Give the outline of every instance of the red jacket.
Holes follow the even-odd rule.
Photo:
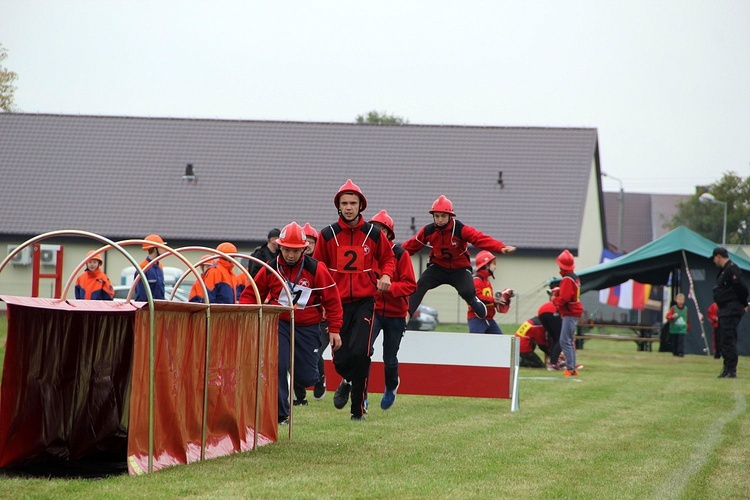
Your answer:
[[[382,316],[394,318],[405,317],[408,311],[409,301],[409,297],[417,288],[413,267],[410,256],[403,248],[398,245],[393,245],[392,249],[394,253],[396,263],[395,272],[391,277],[391,285],[388,292],[381,292],[377,293],[375,303],[374,312]],[[379,272],[375,274],[379,277]]]
[[[402,246],[412,255],[416,253],[426,246],[431,247],[429,258],[430,263],[435,264],[447,269],[454,269],[471,268],[471,261],[467,243],[471,243],[476,248],[500,254],[505,245],[501,242],[490,237],[470,226],[465,225],[455,218],[451,218],[450,222],[440,229],[434,223],[423,227],[415,236],[405,242]]]
[[[293,267],[288,266],[280,255],[268,264],[287,280],[295,307],[295,325],[307,326],[319,323],[323,320],[324,312],[329,324],[329,332],[339,334],[343,319],[343,310],[335,282],[323,264],[308,255],[304,255]],[[282,282],[265,267],[261,267],[254,278],[261,297],[270,297],[269,304],[289,306],[287,297]],[[255,304],[263,302],[258,300],[252,286],[246,286],[239,299],[240,304]],[[290,321],[290,314],[284,311],[279,318],[284,321]]]
[[[78,277],[75,288],[75,298],[89,300],[113,300],[114,296],[114,290],[108,277],[99,267],[97,270],[92,272],[87,270]]]
[[[718,329],[718,306],[714,301],[709,307],[707,311],[707,317],[713,329]]]
[[[486,267],[479,270],[474,277],[474,284],[477,297],[486,305],[487,312],[485,320],[492,320],[496,312],[503,313],[507,313],[509,309],[511,300],[509,296],[503,296],[503,302],[496,302],[492,284],[489,279],[491,273]],[[467,319],[477,318],[472,308],[468,306],[467,311]]]
[[[355,227],[350,227],[343,218],[321,230],[313,256],[326,265],[338,287],[342,303],[355,301],[376,296],[378,275],[387,275],[392,278],[395,271],[395,256],[386,235],[375,226],[365,221],[360,214]]]
[[[515,334],[520,340],[520,353],[529,353],[534,351],[536,345],[547,348],[548,344],[545,327],[542,324],[538,316],[535,316],[519,326],[519,327]]]
[[[583,307],[579,299],[580,295],[580,279],[573,273],[568,273],[563,276],[559,286],[559,293],[553,296],[552,300],[558,311],[561,317],[571,316],[576,317],[581,317],[583,312]]]

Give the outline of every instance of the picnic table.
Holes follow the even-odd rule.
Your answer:
[[[627,324],[609,324],[587,323],[580,323],[577,325],[576,344],[577,348],[582,349],[585,341],[592,339],[599,339],[619,341],[632,341],[636,342],[638,351],[652,351],[652,343],[660,341],[659,333],[662,327],[654,326]],[[602,333],[591,333],[595,331],[600,332],[604,330],[614,330],[624,331],[622,334]]]

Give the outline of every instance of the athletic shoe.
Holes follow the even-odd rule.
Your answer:
[[[296,399],[294,400],[293,401],[293,406],[307,406],[308,404],[308,403],[307,399],[301,399],[303,400]]]
[[[288,425],[289,423],[289,417],[278,417],[278,424],[281,425]]]
[[[737,378],[737,376],[736,372],[729,372],[726,377],[727,378]]]
[[[400,377],[398,380],[398,384],[395,389],[391,390],[386,389],[381,400],[380,406],[382,410],[387,410],[395,403],[398,386],[400,385]]]
[[[578,375],[578,371],[574,369],[572,370],[566,369],[564,372],[564,376],[567,377],[577,376]]]
[[[365,421],[365,416],[363,415],[358,416],[352,415],[351,416],[351,420],[354,421]]]
[[[729,376],[729,373],[727,369],[725,367],[717,378],[725,378]]]
[[[554,370],[557,371],[561,371],[562,369],[558,364],[554,364],[550,363],[552,364],[548,364],[547,368],[549,372],[550,371]]]
[[[327,392],[325,382],[325,375],[319,379],[319,380],[314,386],[314,392],[313,390],[314,399],[319,401],[323,399]]]
[[[368,399],[365,399],[363,402],[363,412],[364,414],[368,414],[368,405],[369,407]]]
[[[351,383],[343,379],[339,386],[336,390],[334,394],[333,400],[335,408],[340,409],[344,408],[348,402],[351,390]]]
[[[481,319],[485,318],[487,314],[487,307],[479,298],[475,297],[473,301],[469,304],[475,315]]]

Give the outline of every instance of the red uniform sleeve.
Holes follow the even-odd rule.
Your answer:
[[[670,322],[674,321],[675,317],[674,312],[674,306],[673,306],[669,308],[666,318],[668,319],[666,320]]]
[[[266,297],[269,291],[268,280],[269,276],[265,267],[261,267],[256,275],[254,279],[259,292],[262,297]],[[243,304],[257,304],[261,303],[258,299],[252,286],[248,284],[245,288],[239,298],[238,303]]]
[[[324,263],[319,262],[316,271],[317,288],[321,288],[322,300],[324,311],[324,315],[328,323],[330,333],[339,333],[343,322],[343,310],[337,286]]]
[[[401,245],[410,255],[414,255],[427,245],[424,238],[424,226],[415,236],[406,241]]]
[[[415,292],[417,288],[417,285],[409,252],[404,252],[396,263],[396,271],[395,275],[391,275],[391,278],[398,277],[397,281],[392,281],[389,289],[387,293],[395,297],[401,297],[408,296]]]
[[[502,253],[502,250],[506,245],[500,241],[494,239],[470,226],[464,225],[460,236],[463,240],[468,242],[478,249],[485,250],[495,253]]]

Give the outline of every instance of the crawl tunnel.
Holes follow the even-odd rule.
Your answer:
[[[167,467],[251,450],[278,440],[277,406],[278,316],[289,308],[266,305],[219,305],[157,300],[148,302],[71,300],[0,295],[7,306],[8,331],[0,392],[0,469],[103,458],[125,462],[131,476],[156,471]],[[121,250],[119,245],[99,237],[101,241]],[[0,266],[1,270],[11,255]]]

